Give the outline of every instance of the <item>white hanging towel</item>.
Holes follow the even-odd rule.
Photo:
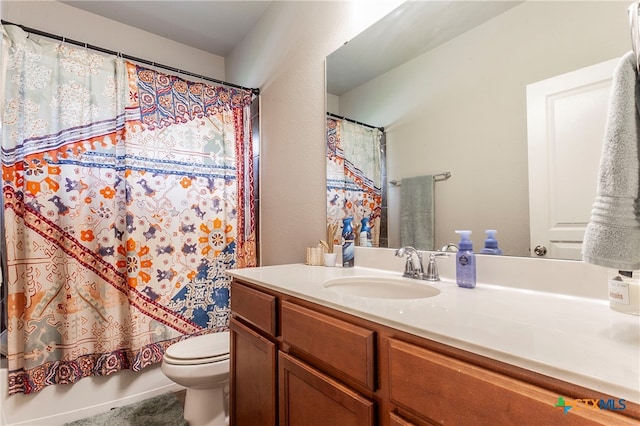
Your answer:
[[[614,72],[613,80],[599,172],[597,194],[586,230],[583,245],[582,255],[585,262],[614,269],[627,271],[640,270],[640,172],[639,125],[640,93],[635,55],[631,51],[621,59]]]

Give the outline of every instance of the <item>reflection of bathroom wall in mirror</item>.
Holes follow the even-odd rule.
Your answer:
[[[512,2],[496,1],[431,1],[406,3],[329,56],[327,60],[327,105],[330,112],[386,128],[387,137],[387,176],[390,181],[419,175],[452,172],[452,178],[437,184],[435,190],[435,248],[457,240],[455,229],[472,229],[475,250],[481,250],[485,229],[497,229],[500,246],[507,255],[530,256],[527,144],[527,85],[621,56],[631,49],[627,13],[628,1],[577,1],[565,2],[543,1]],[[399,189],[388,187],[389,247],[399,247]],[[425,47],[429,49],[408,60],[394,58],[405,51]],[[355,73],[364,79],[349,83],[349,76]],[[365,69],[379,66],[379,71],[367,76]],[[397,59],[394,65],[385,64],[385,59]],[[419,22],[404,20],[419,16]]]

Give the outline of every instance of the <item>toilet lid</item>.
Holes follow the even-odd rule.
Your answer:
[[[165,352],[164,358],[169,362],[183,364],[198,364],[221,361],[229,358],[229,332],[217,332],[188,338],[169,346]]]

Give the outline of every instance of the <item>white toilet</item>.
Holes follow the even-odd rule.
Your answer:
[[[229,332],[219,332],[189,338],[169,346],[165,352],[161,368],[162,372],[171,380],[187,388],[185,400],[184,418],[192,426],[228,426],[228,394],[229,372]]]

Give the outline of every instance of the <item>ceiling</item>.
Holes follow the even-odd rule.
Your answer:
[[[142,30],[224,57],[243,39],[271,3],[271,0],[249,1],[242,0],[228,1],[160,0],[58,0],[63,3]]]

